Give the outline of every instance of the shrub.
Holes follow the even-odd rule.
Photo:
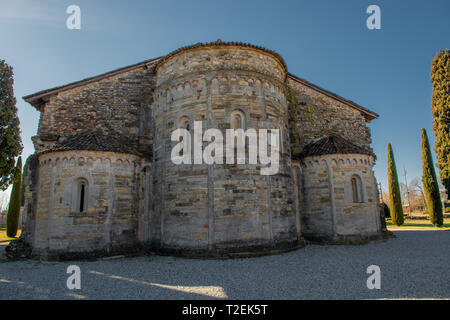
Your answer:
[[[384,214],[385,218],[390,218],[391,216],[389,206],[385,203],[383,201],[380,205],[380,207]]]

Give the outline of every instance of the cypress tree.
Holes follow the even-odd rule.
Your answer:
[[[422,155],[422,159],[423,173],[422,180],[427,206],[427,210],[429,215],[430,221],[434,226],[438,227],[442,226],[443,222],[443,212],[439,189],[435,171],[431,151],[426,131],[423,127],[421,131]]]
[[[447,50],[441,50],[432,61],[431,76],[431,81],[433,88],[431,106],[433,118],[433,130],[437,140],[435,146],[435,150],[438,158],[437,167],[439,168],[440,180],[446,189],[447,195],[450,195],[450,50],[446,49]]]
[[[12,193],[11,191],[9,206],[7,216],[7,237],[15,237],[17,233],[20,216],[20,200],[21,182],[21,178],[22,162],[21,157],[19,157],[16,168],[20,174],[17,175],[13,184]]]
[[[20,191],[21,207],[25,206],[24,205],[25,195],[24,196],[25,190],[25,179],[28,172],[29,163],[32,156],[29,156],[26,160],[24,165],[23,168],[22,173],[21,192]]]
[[[17,114],[16,101],[13,90],[13,72],[12,67],[7,64],[4,60],[0,60],[0,190],[6,190],[13,181],[15,177],[18,173],[15,167],[15,159],[21,152],[22,148],[20,135],[19,122]]]
[[[398,226],[402,225],[404,223],[404,219],[402,203],[399,185],[397,172],[392,149],[391,144],[388,144],[388,179],[389,191],[390,207],[390,211],[392,219],[392,223]]]

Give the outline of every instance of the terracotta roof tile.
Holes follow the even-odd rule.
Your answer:
[[[100,131],[86,131],[84,132],[76,133],[66,138],[62,141],[57,143],[51,148],[40,152],[40,154],[51,152],[66,151],[75,150],[98,151],[105,151],[123,153],[133,154],[141,156],[141,154],[133,148],[126,145],[114,137],[105,134]]]
[[[310,156],[315,156],[333,154],[365,154],[374,156],[374,153],[369,149],[358,146],[347,140],[339,136],[335,135],[329,136],[310,143],[306,145],[301,153],[298,157],[298,159],[304,158]]]

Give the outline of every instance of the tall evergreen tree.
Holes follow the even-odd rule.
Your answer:
[[[32,158],[31,154],[26,160],[24,165],[23,168],[22,173],[21,192],[20,191],[21,207],[25,206],[24,205],[25,195],[25,180],[27,173],[28,175],[28,170],[30,159]]]
[[[404,223],[404,219],[402,203],[398,178],[394,157],[392,149],[391,144],[388,144],[388,182],[389,188],[390,210],[392,221],[392,223],[398,226],[402,225]]]
[[[422,180],[427,206],[427,210],[429,215],[430,221],[434,226],[442,226],[443,222],[443,212],[439,189],[435,171],[431,151],[426,131],[423,127],[421,131],[422,153],[422,159],[423,173]]]
[[[15,166],[15,158],[20,154],[22,149],[19,126],[19,120],[17,114],[16,101],[13,90],[13,74],[12,67],[7,64],[4,60],[0,60],[0,190],[5,190],[14,180],[14,178],[18,173]]]
[[[431,81],[433,86],[432,101],[431,105],[433,118],[433,128],[437,141],[435,145],[435,149],[438,160],[437,166],[439,169],[440,179],[446,190],[448,196],[450,196],[450,50],[446,49],[447,50],[441,50],[432,61],[431,76]]]
[[[21,180],[22,161],[20,156],[17,162],[16,170],[20,173],[16,175],[11,194],[7,216],[7,237],[15,237],[17,233],[20,216],[20,202]]]

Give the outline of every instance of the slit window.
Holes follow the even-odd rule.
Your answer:
[[[84,212],[85,195],[85,185],[86,184],[82,183],[80,185],[80,195],[79,210],[80,212]]]
[[[76,195],[74,209],[75,212],[82,213],[87,212],[88,206],[88,183],[84,179],[82,180],[78,180],[76,191]]]
[[[362,189],[362,185],[360,177],[356,175],[353,175],[351,179],[352,197],[353,202],[358,203],[363,202]]]

